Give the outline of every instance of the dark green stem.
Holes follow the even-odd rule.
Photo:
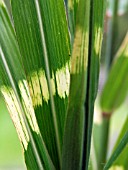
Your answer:
[[[103,121],[101,127],[100,142],[100,149],[99,151],[100,155],[99,153],[98,166],[98,170],[103,170],[104,164],[105,166],[106,161],[108,146],[109,131],[109,129],[110,119],[107,117],[103,117]]]

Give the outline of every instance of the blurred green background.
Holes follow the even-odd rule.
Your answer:
[[[0,95],[0,170],[24,170],[25,168],[25,166],[23,162],[22,149],[15,129],[9,114],[3,101]]]
[[[2,99],[1,95],[0,98],[0,170],[26,170],[24,162],[23,153],[16,131],[9,114],[4,102]],[[6,3],[9,13],[10,14],[11,13],[10,0],[4,0],[5,4]]]

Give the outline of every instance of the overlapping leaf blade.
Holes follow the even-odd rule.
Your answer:
[[[86,130],[85,136],[84,147],[84,151],[86,151],[86,154],[84,154],[83,160],[84,164],[86,159],[86,163],[84,168],[87,169],[88,167],[89,158],[90,150],[91,137],[93,120],[94,105],[97,93],[98,87],[99,74],[100,60],[101,50],[103,35],[104,16],[105,13],[106,1],[102,0],[103,1],[99,0],[95,1],[96,0],[91,0],[90,3],[90,26],[89,30],[90,30],[89,36],[89,41],[88,68],[87,87],[87,91],[85,105],[85,113],[86,117],[85,124],[85,132]]]
[[[127,163],[128,159],[127,153],[128,153],[128,127],[127,128],[128,122],[128,116],[121,131],[116,143],[114,147],[113,152],[106,164],[104,168],[106,170],[111,167],[111,169],[114,169],[115,166],[120,167],[124,169],[127,169],[128,167]]]
[[[111,169],[114,169],[114,167],[118,166],[116,167],[120,167],[126,169],[128,168],[128,163],[127,165],[128,159],[128,155],[127,157],[128,150],[128,146],[127,148],[128,142],[127,136],[128,132],[128,126],[127,128],[128,122],[128,116],[127,118],[120,133],[115,145],[111,156],[106,164],[104,170],[105,168],[108,169],[106,168],[111,167]],[[125,139],[126,137],[126,141],[122,141]],[[120,144],[120,146],[122,147],[118,148]]]
[[[21,54],[22,54],[22,60],[25,71],[29,85],[29,88],[32,99],[35,112],[39,127],[42,135],[55,166],[59,169],[61,162],[62,142],[64,126],[66,111],[67,106],[70,76],[69,73],[70,51],[70,46],[68,30],[65,11],[64,4],[62,0],[57,1],[53,0],[44,0],[40,1],[36,0],[28,1],[30,0],[12,0],[12,11],[16,33]]]
[[[89,1],[80,0],[79,2],[77,14],[76,19],[76,25],[74,39],[72,54],[71,71],[71,81],[70,86],[69,103],[68,107],[66,124],[65,128],[64,141],[63,151],[62,164],[62,169],[65,170],[65,169],[69,170],[74,169],[74,170],[81,169],[82,167],[82,161],[84,133],[84,125],[85,119],[84,106],[86,90],[87,67],[88,54],[89,30],[89,13],[90,5]]]
[[[25,161],[28,162],[27,167],[28,169],[32,169],[34,166],[34,169],[54,169],[54,167],[41,136],[37,123],[34,112],[29,93],[25,75],[21,62],[20,58],[20,54],[12,24],[9,17],[4,4],[3,1],[0,1],[0,91],[1,91],[3,95],[12,119],[22,144],[25,155]],[[33,160],[32,162],[30,161]]]
[[[128,32],[127,34],[122,44],[122,45],[117,54],[117,57],[114,62],[110,71],[110,73],[106,82],[104,88],[102,92],[100,101],[102,110],[105,114],[110,114],[116,109],[120,106],[126,97],[128,89]],[[117,75],[118,73],[118,77]],[[108,92],[109,90],[109,94]]]
[[[118,157],[114,163],[115,166],[119,166],[118,165],[123,167],[124,169],[128,169],[128,163],[127,165],[128,159],[128,155],[127,157],[128,149],[127,144],[126,146],[122,152]],[[123,137],[123,136],[127,131],[128,133],[128,126],[127,128],[128,124],[128,116],[127,118],[122,129],[117,141],[115,146],[114,149],[114,151],[117,147],[119,143]],[[128,142],[127,143],[128,145]]]
[[[103,31],[104,6],[104,1],[88,1],[79,0],[76,15],[76,21],[71,23],[75,24],[75,29],[73,48],[72,52],[71,73],[71,79],[69,100],[68,111],[66,126],[64,139],[63,156],[63,169],[87,169],[88,167],[89,154],[90,150],[91,133],[93,117],[93,111],[94,103],[97,91],[98,78],[99,70],[99,58],[100,54]],[[73,5],[75,1],[71,1]],[[76,11],[73,8],[72,11]],[[85,109],[83,108],[85,104]]]

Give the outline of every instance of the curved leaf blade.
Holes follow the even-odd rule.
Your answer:
[[[26,165],[28,166],[31,170],[34,165],[35,169],[41,169],[45,168],[50,169],[54,169],[53,163],[52,162],[49,156],[45,145],[40,134],[38,126],[36,120],[35,115],[31,101],[27,83],[25,75],[20,59],[20,54],[15,35],[10,19],[8,15],[4,4],[3,1],[0,1],[0,92],[2,93],[6,103],[12,119],[15,126],[24,151],[25,153],[25,158],[26,162],[32,162],[29,160],[33,159],[33,163]],[[34,137],[34,133],[36,134]],[[45,162],[43,165],[43,161]]]
[[[103,112],[106,114],[110,114],[116,109],[120,106],[126,97],[128,89],[128,74],[127,76],[128,70],[128,32],[127,34],[122,44],[122,45],[117,54],[117,57],[111,68],[110,73],[106,82],[103,90],[101,95],[100,102],[101,107]],[[118,77],[117,75],[118,72]],[[108,92],[109,90],[109,94]]]
[[[114,167],[117,167],[115,166],[120,167],[123,169],[127,169],[128,167],[128,163],[127,165],[128,159],[128,154],[127,156],[128,150],[127,144],[124,148],[112,164],[111,169],[114,169]],[[128,122],[128,117],[127,117],[125,122],[124,123],[123,127],[121,131],[114,147],[113,152],[111,156],[112,158],[112,156],[118,147],[120,143],[120,142],[123,138],[123,137],[128,131],[128,126],[127,128]],[[109,158],[108,162],[110,160]],[[127,143],[128,145],[128,140]]]
[[[128,130],[124,135],[116,149],[111,156],[104,168],[104,170],[106,170],[111,167],[111,166],[121,153],[126,146],[127,148],[128,140]]]
[[[65,169],[82,169],[80,168],[86,169],[88,168],[88,164],[90,148],[91,132],[92,127],[93,111],[94,103],[97,91],[98,78],[99,70],[99,60],[103,31],[104,6],[104,1],[95,1],[97,2],[91,1],[85,1],[79,0],[76,16],[75,35],[72,54],[71,69],[71,81],[70,88],[69,101],[65,131],[63,153],[63,157],[62,168]],[[85,96],[86,92],[88,94]],[[100,6],[100,11],[99,9]],[[93,14],[92,12],[93,9]],[[85,104],[85,109],[84,107]]]
[[[62,0],[58,0],[57,5],[55,0],[47,0],[49,1],[41,0],[42,1],[34,0],[31,1],[27,0],[12,0],[12,11],[16,33],[21,54],[22,54],[22,61],[25,71],[29,86],[29,88],[36,116],[41,133],[55,166],[59,169],[61,166],[61,158],[64,126],[67,106],[69,89],[70,75],[69,71],[70,59],[70,45],[68,29],[66,18],[64,3]]]

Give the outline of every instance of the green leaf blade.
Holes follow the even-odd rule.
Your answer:
[[[122,169],[127,169],[128,167],[128,163],[127,165],[128,159],[128,155],[127,157],[128,150],[128,146],[127,148],[128,140],[126,145],[122,151],[120,152],[121,153],[116,156],[118,158],[114,158],[116,159],[112,161],[112,157],[114,153],[115,155],[115,153],[118,148],[118,147],[123,139],[123,138],[128,131],[128,126],[127,128],[128,122],[128,117],[127,117],[125,122],[124,123],[124,124],[118,137],[115,145],[113,149],[112,154],[107,163],[105,166],[110,166],[111,168],[109,169],[114,169],[115,166],[124,168]]]
[[[33,166],[37,169],[38,169],[42,170],[43,168],[48,169],[54,169],[54,167],[41,136],[39,130],[36,120],[35,115],[31,101],[25,74],[21,63],[20,57],[21,57],[12,25],[10,19],[8,15],[5,7],[2,1],[1,0],[2,4],[0,4],[0,92],[2,93],[14,124],[16,128],[18,135],[22,145],[23,150],[25,153],[25,161],[31,162],[30,161],[30,159],[33,159],[33,162],[27,166],[30,167],[31,170]],[[26,154],[31,155],[26,157]],[[34,132],[36,135],[35,137],[33,134]],[[42,160],[42,158],[44,160],[44,164]],[[38,143],[36,141],[37,139]]]
[[[126,146],[127,148],[128,140],[128,130],[124,135],[119,144],[109,159],[104,168],[104,170],[106,170],[111,167],[111,166],[121,153],[124,149]]]
[[[102,110],[105,114],[110,114],[116,109],[120,106],[126,97],[128,88],[128,78],[127,74],[128,66],[128,57],[127,59],[128,53],[128,34],[127,34],[122,44],[122,45],[117,54],[117,57],[111,68],[109,76],[106,82],[103,90],[101,96],[100,102]],[[117,75],[118,72],[118,77]],[[109,90],[109,94],[108,92]]]
[[[89,5],[90,5],[89,1],[85,1],[81,0],[79,2],[77,11],[76,16],[76,25],[74,39],[72,54],[71,69],[71,80],[70,87],[69,102],[68,106],[67,117],[65,127],[64,142],[62,160],[62,169],[65,170],[65,169],[69,170],[74,169],[74,170],[81,169],[82,167],[83,146],[84,136],[84,125],[85,121],[84,106],[86,90],[87,68],[88,54],[89,32]]]
[[[88,65],[87,85],[87,91],[85,105],[85,113],[86,117],[85,128],[85,134],[84,149],[86,152],[84,155],[83,161],[85,163],[84,167],[86,169],[88,169],[89,158],[90,152],[91,137],[92,131],[93,117],[94,109],[94,105],[97,94],[98,88],[99,74],[100,60],[101,50],[103,35],[104,16],[105,13],[106,1],[101,0],[103,1],[97,0],[99,1],[92,0],[90,3],[90,24],[89,31],[90,35],[89,44]],[[87,160],[86,163],[85,162],[85,160]]]
[[[63,1],[59,0],[57,6],[55,1],[39,1],[35,0],[31,1],[25,0],[23,1],[19,0],[16,2],[12,0],[12,10],[14,22],[15,27],[19,45],[22,56],[22,60],[25,71],[27,78],[34,108],[41,133],[55,166],[60,169],[61,163],[61,157],[63,137],[64,126],[67,106],[69,89],[70,75],[69,71],[70,59],[70,45],[69,36],[66,18],[64,5]]]

